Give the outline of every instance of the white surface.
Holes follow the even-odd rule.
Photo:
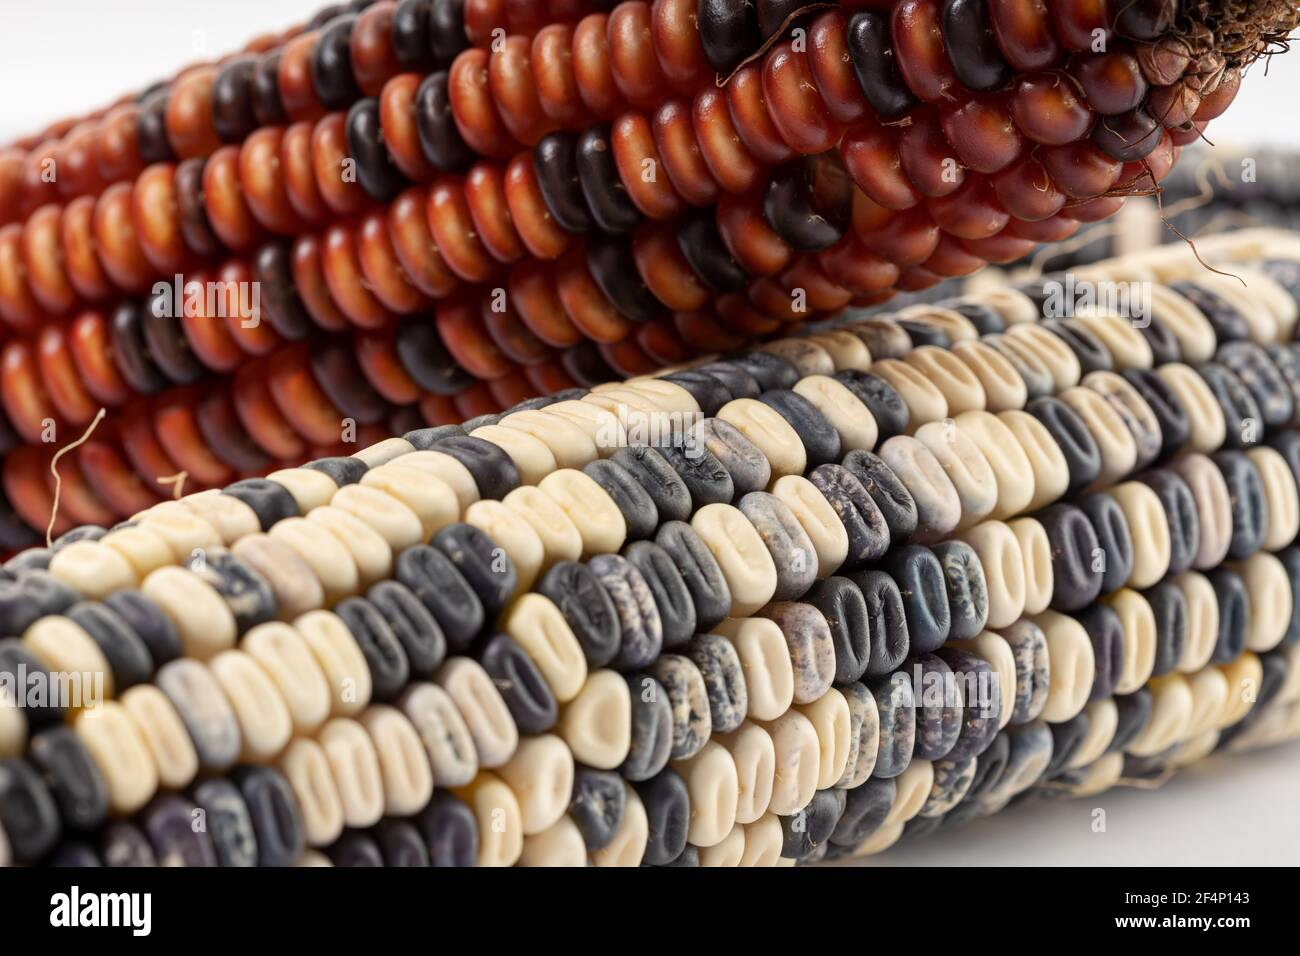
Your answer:
[[[957,831],[896,849],[878,858],[878,863],[954,865],[979,864],[1294,864],[1300,856],[1300,743],[1251,755],[1214,757],[1209,764],[1185,771],[1158,792],[1121,789],[1089,799],[1019,808],[993,819],[969,823]],[[0,143],[34,132],[53,120],[87,112],[171,74],[189,63],[231,52],[259,33],[282,30],[324,6],[323,0],[222,0],[218,3],[189,0],[0,0]],[[1249,143],[1300,147],[1300,125],[1293,125],[1296,90],[1300,88],[1300,53],[1252,70],[1232,110],[1210,127],[1210,139],[1222,145]],[[1091,809],[1099,806],[1107,809],[1109,830],[1102,835],[1090,831]]]
[[[1207,137],[1216,144],[1227,146],[1259,145],[1300,149],[1300,127],[1289,121],[1295,117],[1296,92],[1300,87],[1300,49],[1291,55],[1281,54],[1267,61],[1259,61],[1250,68],[1235,102],[1225,114],[1212,122],[1207,130]]]
[[[997,815],[952,827],[855,863],[869,865],[970,866],[974,865],[1149,866],[1297,865],[1300,854],[1300,740],[1247,754],[1217,754],[1183,770],[1157,790],[1119,787],[1095,796],[1012,807]],[[1105,809],[1106,832],[1093,832],[1094,809]]]
[[[0,0],[4,26],[0,39],[0,143],[30,133],[59,118],[86,113],[128,92],[136,91],[190,63],[231,52],[259,33],[283,30],[325,6],[326,0],[129,0]],[[1300,147],[1300,125],[1293,125],[1296,89],[1300,89],[1300,53],[1278,56],[1267,65],[1260,63],[1253,67],[1232,110],[1212,124],[1210,136],[1214,142]]]
[[[0,0],[0,143],[36,132],[53,121],[94,111],[128,93],[134,93],[194,62],[215,60],[234,51],[259,34],[280,31],[303,21],[328,4],[326,0],[77,0]]]

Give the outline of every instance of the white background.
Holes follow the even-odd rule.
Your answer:
[[[1021,808],[888,852],[881,862],[948,865],[1048,863],[1070,865],[1183,864],[1296,864],[1300,857],[1300,749],[1299,743],[1253,755],[1216,757],[1181,774],[1159,791],[1117,790],[1093,798]],[[33,132],[56,119],[89,111],[193,62],[232,51],[260,32],[281,30],[312,15],[324,0],[222,0],[203,4],[189,0],[0,0],[0,143]],[[1210,126],[1209,138],[1219,145],[1274,145],[1300,148],[1300,124],[1296,123],[1296,99],[1300,84],[1300,53],[1273,59],[1266,77],[1262,64],[1252,70],[1232,110]],[[1094,834],[1089,826],[1094,806],[1107,809],[1107,833]]]
[[[0,143],[31,132],[56,119],[89,111],[126,93],[136,91],[194,61],[231,52],[259,33],[281,30],[314,14],[327,0],[105,0],[0,0]],[[1232,110],[1210,126],[1214,142],[1300,146],[1300,124],[1296,124],[1296,91],[1300,89],[1300,53],[1274,58],[1266,78],[1262,63],[1253,68]]]
[[[986,819],[972,821],[893,848],[867,862],[873,865],[967,866],[1040,864],[1070,866],[1296,865],[1300,860],[1300,740],[1249,754],[1216,754],[1181,771],[1157,790],[1114,788],[1093,797],[1019,805]],[[1106,832],[1093,832],[1092,824],[1095,808],[1104,809]]]

